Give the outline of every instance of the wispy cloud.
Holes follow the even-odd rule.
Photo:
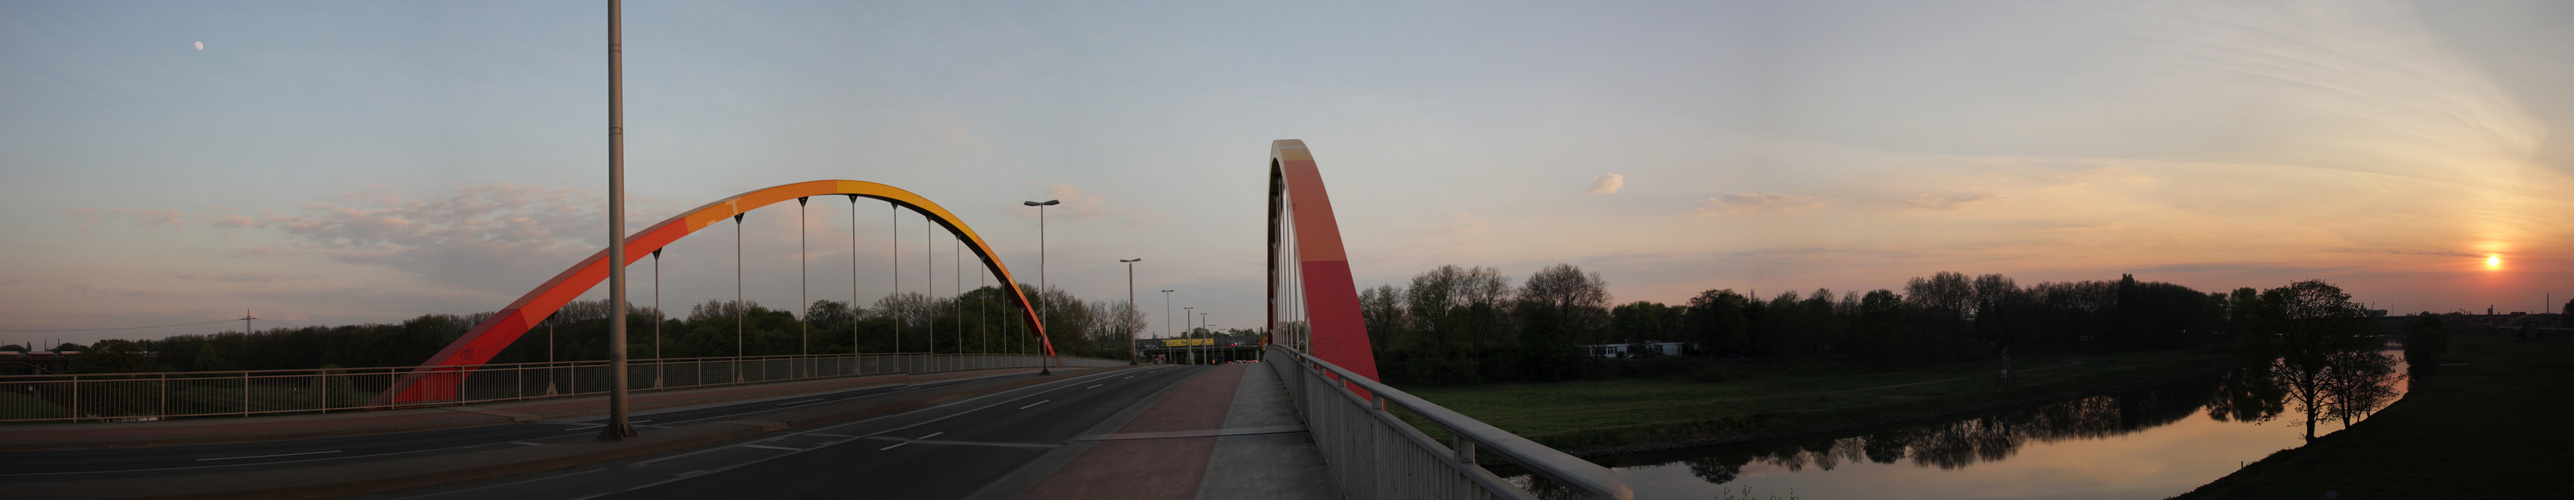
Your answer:
[[[1821,206],[1822,202],[1811,196],[1802,196],[1777,193],[1740,193],[1710,198],[1697,208],[1696,213],[1702,216],[1774,210],[1785,210]]]
[[[1614,194],[1623,187],[1624,180],[1623,175],[1611,173],[1605,173],[1597,176],[1593,179],[1590,186],[1586,191],[1591,194]]]
[[[2000,196],[1992,194],[1976,193],[1972,194],[1962,194],[1940,195],[1923,194],[1913,199],[1897,201],[1899,204],[1919,209],[1945,211],[1959,209],[1969,205],[2000,200]]]
[[[290,250],[316,252],[342,262],[385,267],[472,288],[518,283],[528,275],[549,275],[605,244],[596,228],[604,225],[603,204],[596,193],[582,190],[496,183],[471,185],[428,199],[407,199],[384,188],[342,194],[337,200],[315,203],[296,215],[265,215],[255,220],[223,222],[218,227],[277,229],[297,238],[303,244]],[[273,250],[264,247],[240,250],[236,255],[269,255]]]

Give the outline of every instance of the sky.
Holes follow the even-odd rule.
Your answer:
[[[2559,2],[1293,2],[636,2],[624,5],[628,221],[637,230],[702,204],[763,187],[817,179],[864,179],[909,189],[956,211],[1027,281],[1037,281],[1040,220],[1021,200],[1063,199],[1046,214],[1044,281],[1090,299],[1122,300],[1131,257],[1137,296],[1157,330],[1176,323],[1154,306],[1193,307],[1220,329],[1263,322],[1267,151],[1273,139],[1305,140],[1328,184],[1359,287],[1396,284],[1439,264],[1490,266],[1517,280],[1557,262],[1602,274],[1615,301],[1681,302],[1700,291],[1900,290],[1906,279],[1942,271],[2007,274],[2022,284],[2135,277],[2213,291],[2327,279],[2362,301],[2397,311],[2533,311],[2574,294],[2574,143],[2549,134],[2574,122],[2574,4]],[[0,343],[213,333],[239,324],[74,332],[262,317],[261,327],[349,324],[496,310],[606,244],[606,16],[602,2],[107,2],[0,2],[0,267]],[[923,249],[922,222],[874,202],[816,201],[801,218],[789,204],[750,213],[737,252],[720,225],[681,241],[636,271],[634,301],[673,308],[733,297],[737,254],[742,295],[766,305],[894,292],[891,251],[901,251],[903,291],[956,290],[951,243]]]

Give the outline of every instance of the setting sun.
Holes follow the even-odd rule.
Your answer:
[[[2489,270],[2497,270],[2501,267],[2501,262],[2498,255],[2489,255],[2485,260],[2485,267]]]

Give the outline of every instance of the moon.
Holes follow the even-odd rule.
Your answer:
[[[204,49],[204,45],[202,41],[198,41],[194,44],[196,50],[202,51]]]

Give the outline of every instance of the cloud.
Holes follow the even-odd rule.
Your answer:
[[[1060,205],[1047,208],[1046,216],[1068,218],[1075,220],[1094,220],[1114,215],[1101,196],[1086,193],[1073,186],[1062,184],[1048,186],[1047,193],[1048,199],[1060,201]],[[1018,213],[1030,217],[1038,215],[1021,207],[1012,209],[1007,213]]]
[[[915,153],[920,158],[944,161],[953,161],[970,154],[982,151],[987,148],[986,144],[976,139],[971,132],[960,126],[941,126],[926,124],[919,127],[925,132],[918,136],[899,139],[905,142],[914,142],[918,144]]]
[[[203,276],[191,273],[183,273],[174,277],[184,280],[194,280],[211,281],[221,283],[267,283],[275,281],[290,281],[292,278],[266,273],[237,273],[213,276]]]
[[[1452,221],[1439,229],[1438,234],[1467,235],[1473,235],[1478,234],[1489,225],[1483,220],[1470,213],[1462,212],[1452,213]]]
[[[1605,173],[1595,177],[1586,192],[1593,194],[1614,194],[1623,187],[1623,176],[1619,174]]]
[[[1967,205],[1991,201],[1996,201],[2002,199],[1999,195],[1976,193],[1978,194],[1955,194],[1943,196],[1937,196],[1929,194],[1923,194],[1911,200],[1901,200],[1896,203],[1919,209],[1947,211],[1962,208]]]
[[[183,229],[187,222],[185,214],[172,210],[136,210],[116,209],[110,211],[110,215],[126,215],[131,216],[135,219],[138,226],[145,229],[158,229],[166,227],[173,229]]]
[[[1696,210],[1697,215],[1707,216],[1731,213],[1770,210],[1786,210],[1819,206],[1823,203],[1810,196],[1800,196],[1776,193],[1755,194],[1751,193],[1739,193],[1717,197],[1711,197]]]
[[[262,216],[257,221],[217,220],[217,227],[272,228],[296,237],[302,243],[289,251],[314,252],[342,262],[385,267],[475,289],[502,289],[522,285],[526,275],[547,276],[606,245],[598,228],[606,224],[600,195],[584,190],[495,183],[463,186],[438,198],[410,200],[381,188],[339,195],[337,200],[312,204],[299,214]],[[237,251],[236,255],[269,255],[273,250],[263,247]]]

